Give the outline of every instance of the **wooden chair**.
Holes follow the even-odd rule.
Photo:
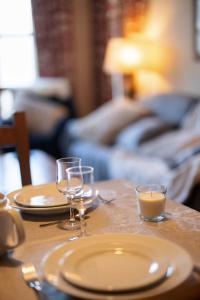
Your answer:
[[[13,116],[13,124],[11,125],[5,126],[1,126],[0,129],[0,148],[2,148],[15,147],[18,157],[20,168],[22,186],[27,185],[32,183],[31,178],[30,164],[29,145],[28,131],[26,123],[26,119],[25,112],[16,112]],[[12,172],[11,175],[12,177]]]

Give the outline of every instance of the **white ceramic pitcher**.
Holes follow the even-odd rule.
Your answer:
[[[23,243],[25,239],[25,233],[21,217],[19,213],[16,210],[6,206],[6,201],[3,194],[0,193],[0,255],[5,254],[8,250],[13,249]]]

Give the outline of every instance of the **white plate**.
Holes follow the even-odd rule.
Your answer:
[[[85,238],[68,243],[62,244],[61,246],[57,247],[45,258],[43,268],[44,266],[44,274],[47,281],[62,291],[69,294],[83,299],[110,300],[123,300],[146,299],[146,298],[161,294],[175,287],[184,281],[188,277],[192,270],[193,266],[192,261],[188,253],[182,248],[173,243],[166,240],[148,236],[129,234],[106,234],[102,235],[98,235]],[[80,247],[93,247],[98,243],[105,243],[105,244],[118,242],[123,243],[127,243],[127,241],[131,243],[146,247],[151,246],[158,254],[158,252],[166,258],[174,269],[174,271],[171,276],[155,286],[155,287],[133,292],[116,293],[108,292],[101,293],[82,289],[75,286],[66,281],[61,274],[61,271],[66,258],[66,253],[73,252]]]
[[[66,212],[69,208],[68,204],[59,206],[45,207],[27,207],[22,205],[18,205],[18,203],[14,200],[16,199],[16,195],[23,192],[23,194],[27,192],[29,193],[31,189],[32,194],[34,191],[37,196],[39,190],[43,190],[47,191],[48,189],[54,192],[54,197],[56,197],[56,188],[55,183],[51,183],[49,184],[45,184],[37,186],[31,186],[31,185],[23,187],[23,188],[12,192],[7,195],[8,203],[12,206],[19,209],[23,212],[26,213],[40,215],[50,215],[62,213]],[[59,195],[59,197],[61,196],[63,195]]]
[[[169,265],[168,261],[155,249],[148,245],[138,244],[132,241],[124,241],[117,240],[119,241],[112,241],[112,240],[105,244],[104,240],[93,245],[83,246],[80,240],[79,247],[74,249],[74,251],[68,251],[65,255],[64,263],[61,269],[61,273],[65,279],[71,283],[83,288],[99,291],[108,292],[114,291],[115,292],[124,291],[143,288],[156,283],[166,276],[167,269]]]
[[[11,207],[18,209],[22,212],[24,213],[38,215],[54,215],[64,213],[68,211],[69,210],[69,206],[62,206],[54,207],[36,208],[31,208],[20,206],[16,204],[11,200],[9,200],[9,203]]]
[[[33,185],[26,186],[17,192],[14,192],[13,198],[16,203],[17,204],[21,206],[34,208],[55,207],[63,205],[67,206],[66,205],[66,199],[64,199],[63,195],[57,191],[55,183],[50,183],[50,184],[31,186]]]

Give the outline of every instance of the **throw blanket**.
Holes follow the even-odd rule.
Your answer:
[[[167,134],[163,137],[157,138],[148,143],[144,143],[144,146],[139,147],[135,152],[115,148],[112,153],[112,156],[109,163],[110,178],[122,178],[130,180],[135,184],[154,183],[158,183],[166,185],[168,190],[168,196],[177,202],[184,203],[189,195],[190,192],[195,183],[200,181],[200,132],[198,131],[182,129]]]

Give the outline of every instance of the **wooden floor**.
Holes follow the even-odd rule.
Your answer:
[[[31,170],[32,184],[34,185],[46,183],[55,181],[56,177],[56,162],[54,158],[43,152],[38,150],[32,150],[31,153],[30,160]],[[21,188],[21,178],[18,161],[16,155],[12,153],[7,153],[0,156],[0,192],[6,194],[14,190]]]

